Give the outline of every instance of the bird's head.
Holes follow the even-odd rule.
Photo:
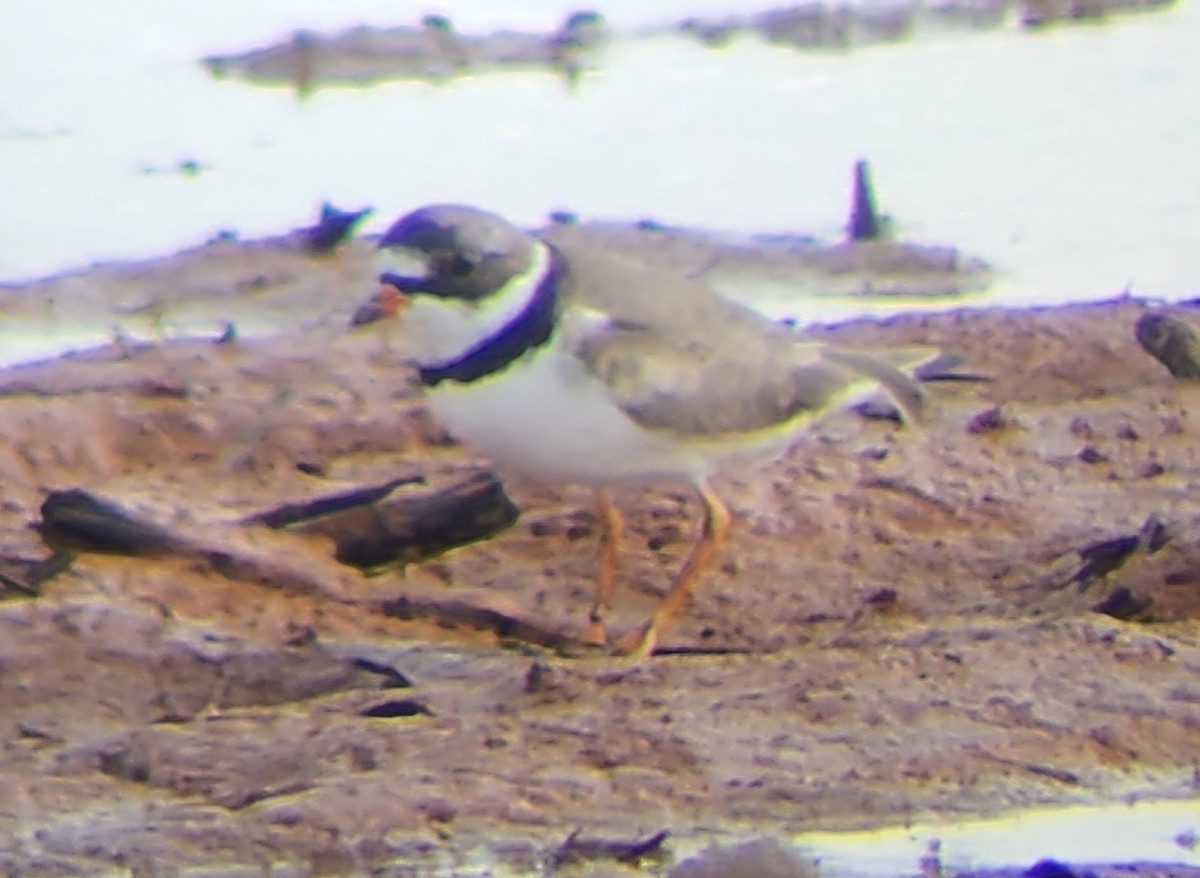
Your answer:
[[[401,312],[417,297],[429,297],[471,304],[482,304],[530,268],[537,240],[498,216],[469,206],[448,204],[422,207],[402,217],[389,228],[379,242],[379,283],[376,292],[356,310],[351,322],[355,326],[372,323]]]

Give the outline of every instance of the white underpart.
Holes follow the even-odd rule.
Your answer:
[[[434,415],[455,436],[505,470],[520,472],[538,480],[593,485],[662,479],[683,479],[694,483],[710,475],[718,463],[731,457],[770,457],[786,449],[791,431],[787,427],[758,436],[737,436],[715,441],[691,440],[641,427],[616,405],[603,384],[591,376],[580,361],[571,355],[572,339],[607,321],[607,315],[590,310],[572,312],[547,343],[527,353],[502,371],[467,383],[444,381],[429,389],[427,396]],[[451,362],[508,323],[528,304],[550,262],[547,248],[539,242],[530,270],[514,280],[492,301],[471,305],[429,296],[415,297],[402,316],[405,335],[420,364],[429,368]]]
[[[615,405],[602,384],[589,375],[580,362],[563,350],[560,339],[556,338],[503,372],[468,384],[442,382],[428,394],[433,412],[455,435],[505,469],[517,470],[541,480],[590,484],[673,477],[693,479],[706,475],[707,464],[667,437],[643,430]]]
[[[641,429],[615,406],[605,390],[564,347],[562,334],[556,331],[549,342],[531,351],[499,373],[465,383],[444,380],[426,394],[435,417],[457,437],[504,469],[519,471],[541,480],[593,484],[656,476],[694,476],[693,467],[681,458],[675,443]],[[527,305],[551,264],[548,247],[539,242],[535,247],[529,269],[488,300],[472,303],[429,296],[414,296],[400,318],[406,341],[419,365],[433,368],[454,361],[512,321]]]

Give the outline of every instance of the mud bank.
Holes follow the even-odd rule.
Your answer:
[[[300,93],[331,85],[365,85],[396,79],[442,80],[472,74],[536,70],[558,73],[571,82],[588,70],[603,65],[604,51],[615,43],[679,37],[697,40],[708,47],[720,48],[737,39],[758,39],[768,44],[804,50],[841,50],[900,41],[921,33],[999,28],[1014,20],[1032,31],[1060,22],[1099,22],[1116,15],[1169,7],[1174,0],[955,0],[939,3],[905,2],[877,5],[817,2],[769,8],[755,13],[688,17],[670,24],[624,32],[609,27],[600,11],[589,10],[572,13],[555,29],[546,33],[505,31],[477,34],[459,32],[448,17],[428,14],[419,23],[392,27],[361,26],[335,34],[301,30],[283,40],[244,52],[208,55],[201,62],[216,78],[235,77],[258,85],[293,85]]]
[[[1156,304],[1127,299],[1052,309],[940,311],[812,330],[850,344],[939,344],[990,380],[931,385],[937,415],[922,432],[844,411],[818,424],[787,457],[765,470],[730,473],[719,486],[736,511],[734,535],[722,561],[664,640],[674,652],[641,665],[539,646],[521,632],[554,632],[567,644],[582,631],[596,559],[596,522],[584,490],[502,481],[522,516],[495,537],[370,577],[337,560],[329,537],[246,523],[262,510],[419,474],[433,484],[487,467],[432,424],[410,383],[404,351],[384,335],[346,334],[346,320],[372,279],[365,241],[319,257],[293,238],[264,242],[224,240],[156,262],[96,268],[3,291],[3,312],[16,330],[90,326],[114,337],[100,349],[0,371],[0,866],[14,874],[58,875],[262,869],[274,874],[396,874],[542,868],[571,834],[633,841],[671,832],[644,868],[665,874],[673,858],[713,840],[901,824],[940,816],[998,814],[1022,806],[1197,795],[1200,573],[1199,385],[1175,379],[1136,343],[1134,324]],[[658,598],[693,538],[699,504],[685,489],[667,484],[619,495],[630,527],[613,627],[636,625]],[[216,560],[170,551],[108,555],[61,544],[37,530],[49,492],[84,489],[190,542],[222,549]],[[1195,312],[1181,305],[1162,311],[1190,321]],[[254,325],[275,327],[273,338],[253,338]]]

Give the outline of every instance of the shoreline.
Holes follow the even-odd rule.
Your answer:
[[[370,577],[334,559],[328,530],[248,525],[267,507],[311,502],[419,473],[430,490],[485,466],[432,423],[408,383],[403,351],[384,335],[346,335],[345,318],[372,278],[368,241],[316,256],[291,235],[270,243],[221,241],[154,262],[102,267],[0,292],[4,312],[87,317],[85,306],[173,334],[179,327],[211,325],[202,337],[146,345],[123,338],[90,353],[1,370],[0,665],[0,773],[8,802],[0,860],[25,873],[76,874],[119,862],[214,868],[269,862],[308,872],[456,863],[478,850],[527,871],[580,825],[592,836],[631,839],[664,827],[686,844],[752,831],[790,838],[796,829],[903,824],[921,815],[999,813],[1041,804],[1108,803],[1129,795],[1195,795],[1199,597],[1189,573],[1200,561],[1196,408],[1200,387],[1174,378],[1136,343],[1133,326],[1150,310],[1188,322],[1193,309],[1125,299],[1057,307],[954,309],[815,327],[812,332],[858,346],[932,344],[958,355],[987,381],[930,385],[938,416],[921,433],[847,411],[825,418],[778,464],[723,477],[737,520],[727,553],[664,643],[693,654],[657,657],[645,666],[560,654],[519,636],[566,642],[578,635],[594,560],[595,523],[585,491],[499,479],[522,516],[498,536]],[[694,500],[667,484],[621,494],[631,546],[616,604],[616,626],[644,617],[688,543]],[[86,491],[169,533],[152,553],[66,551],[44,527],[47,492]],[[274,339],[221,331],[276,320],[287,329]],[[1136,537],[1153,517],[1166,536],[1145,544]],[[1097,568],[1098,546],[1129,546]]]

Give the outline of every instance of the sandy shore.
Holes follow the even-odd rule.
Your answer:
[[[432,425],[411,385],[403,350],[385,336],[346,334],[345,320],[372,280],[365,241],[319,257],[287,239],[268,242],[223,241],[160,261],[96,268],[0,291],[3,312],[23,333],[99,327],[114,339],[95,351],[0,372],[0,871],[21,875],[162,874],[193,867],[219,874],[426,874],[480,862],[533,870],[577,827],[594,837],[637,839],[670,830],[653,871],[667,872],[673,853],[715,838],[897,824],[936,815],[992,814],[1030,804],[1196,796],[1200,743],[1200,588],[1198,385],[1174,379],[1135,342],[1133,324],[1153,305],[1133,299],[1035,310],[945,310],[813,330],[853,345],[931,343],[958,354],[987,381],[931,383],[936,415],[922,431],[844,411],[825,419],[770,469],[729,473],[720,486],[737,513],[730,548],[665,641],[679,652],[640,665],[522,642],[520,630],[554,632],[567,644],[581,632],[596,560],[595,523],[584,490],[503,481],[523,515],[498,536],[370,577],[336,560],[329,537],[238,523],[258,512],[416,473],[436,484],[487,467]],[[620,495],[630,528],[614,624],[627,628],[646,616],[694,537],[699,504],[686,490],[666,484]],[[212,563],[184,553],[102,554],[46,543],[35,528],[49,492],[78,488],[252,566]],[[253,327],[283,327],[278,337],[255,340]],[[242,334],[217,343],[229,323]]]

